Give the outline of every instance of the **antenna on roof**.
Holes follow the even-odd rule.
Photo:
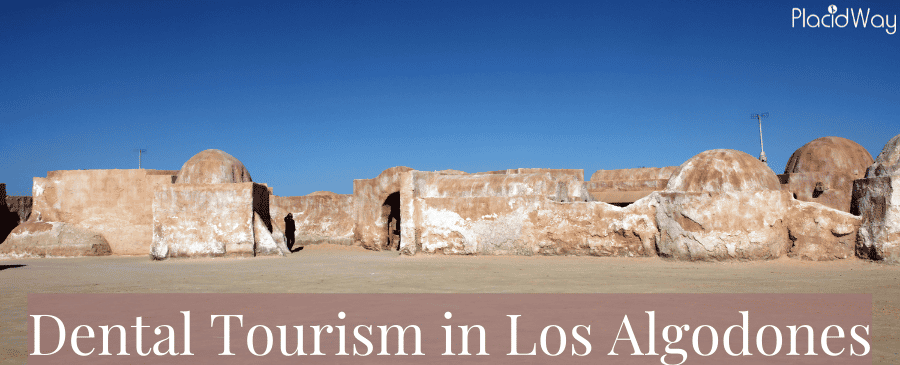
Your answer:
[[[135,149],[134,152],[138,152],[139,154],[139,169],[141,169],[141,163],[142,153],[144,153],[148,151],[145,149]]]
[[[764,154],[763,141],[761,123],[761,119],[766,118],[770,115],[768,112],[763,113],[751,114],[751,118],[758,120],[759,126],[760,138],[761,152],[759,158],[760,162],[767,163],[767,159],[765,153]]]

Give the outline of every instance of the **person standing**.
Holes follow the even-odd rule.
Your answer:
[[[288,213],[284,219],[285,227],[285,235],[286,245],[289,251],[293,251],[293,246],[295,242],[295,222],[293,218],[292,213]]]

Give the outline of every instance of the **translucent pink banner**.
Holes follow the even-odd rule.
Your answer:
[[[871,364],[871,294],[354,294],[32,294],[28,296],[29,364],[180,363],[243,363],[394,363],[488,364],[505,363],[568,364],[576,363],[655,364]]]

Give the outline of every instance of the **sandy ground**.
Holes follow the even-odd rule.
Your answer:
[[[853,259],[831,262],[808,262],[789,259],[761,262],[712,263],[677,262],[654,258],[433,256],[399,256],[394,252],[373,252],[345,246],[319,245],[309,247],[286,258],[215,259],[185,259],[154,262],[145,257],[70,258],[1,260],[0,268],[0,364],[17,364],[26,362],[26,297],[28,293],[205,293],[209,292],[266,293],[672,293],[873,293],[873,364],[898,364],[900,359],[900,267]]]

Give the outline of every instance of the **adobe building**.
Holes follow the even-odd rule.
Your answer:
[[[873,163],[873,159],[868,151],[857,143],[841,137],[821,137],[806,144],[794,152],[790,158],[782,175],[778,175],[783,189],[791,192],[794,198],[799,200],[818,203],[829,207],[847,212],[851,212],[853,181],[865,177],[866,169]]]
[[[153,216],[152,205],[154,193],[160,186],[172,184],[179,171],[135,169],[136,170],[75,170],[49,171],[46,178],[38,177],[33,178],[33,206],[29,222],[55,222],[64,223],[99,234],[107,241],[113,254],[120,255],[148,255],[152,238],[153,224]]]
[[[896,261],[898,227],[895,179],[899,155],[896,136],[868,169],[869,173],[848,187],[872,157],[857,144],[838,137],[824,137],[808,143],[795,152],[781,177],[751,155],[733,150],[714,150],[701,153],[677,167],[599,170],[587,182],[581,169],[514,169],[474,173],[453,170],[421,171],[401,166],[389,168],[374,178],[353,180],[353,194],[317,192],[304,196],[279,197],[267,185],[253,182],[246,167],[231,155],[217,150],[206,150],[189,159],[180,170],[86,170],[49,172],[46,178],[35,178],[33,213],[20,232],[0,245],[0,253],[9,256],[48,253],[65,256],[61,237],[77,235],[90,245],[72,245],[71,255],[103,254],[126,255],[149,255],[156,260],[176,257],[290,255],[285,234],[292,234],[297,246],[321,243],[354,245],[373,250],[397,250],[405,254],[657,256],[686,260],[759,260],[786,256],[810,260],[828,260],[860,257]],[[45,249],[28,251],[28,247],[41,245]]]
[[[267,186],[253,182],[249,173],[242,163],[232,156],[222,151],[210,149],[200,152],[185,163],[172,184],[159,185],[154,193],[152,207],[152,221],[153,227],[152,244],[149,251],[152,258],[159,260],[178,257],[284,255],[289,253],[283,244],[278,244],[271,235],[272,228],[269,203],[269,190]]]

